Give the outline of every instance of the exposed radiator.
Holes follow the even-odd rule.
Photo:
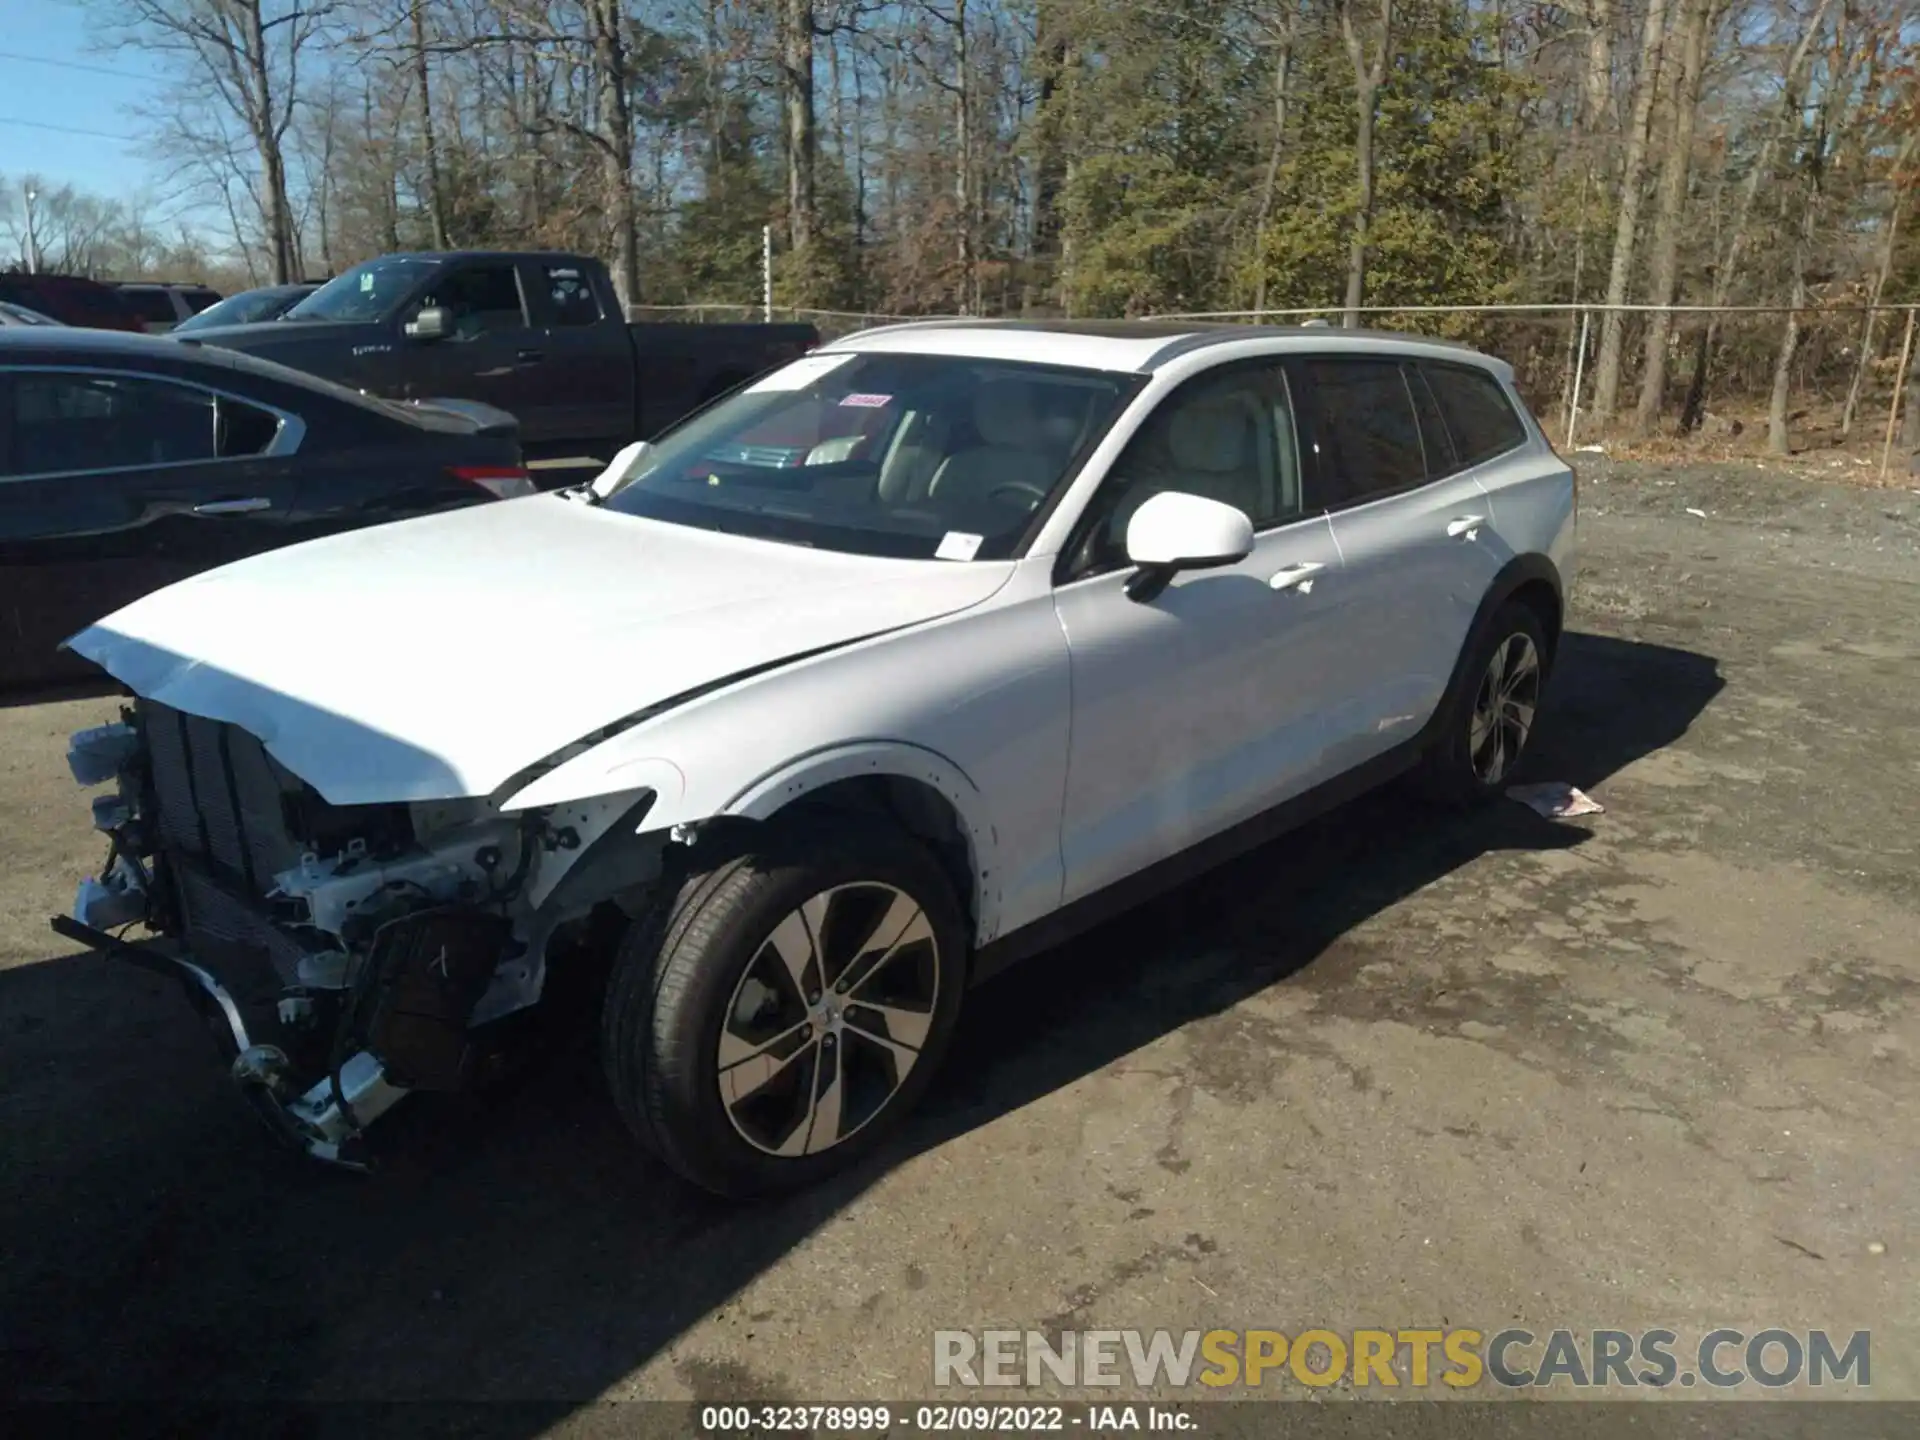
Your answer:
[[[274,874],[298,863],[301,848],[286,827],[285,795],[298,784],[276,767],[259,742],[238,727],[181,712],[152,702],[141,702],[141,716],[146,731],[159,835],[178,879],[189,948],[213,962],[265,962],[282,983],[289,983],[301,948],[269,921],[264,898]]]

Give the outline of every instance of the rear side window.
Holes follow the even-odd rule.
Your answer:
[[[219,301],[222,297],[216,292],[208,288],[200,287],[184,289],[181,293],[192,313],[198,314]]]
[[[1527,433],[1503,388],[1492,375],[1476,367],[1429,364],[1422,367],[1445,418],[1462,466],[1476,465],[1522,445]]]
[[[1410,392],[1398,361],[1315,357],[1303,362],[1310,385],[1314,439],[1318,451],[1319,473],[1329,506],[1348,505],[1424,483],[1428,475],[1419,422]]]
[[[549,264],[540,267],[542,283],[547,292],[553,323],[558,326],[577,326],[597,323],[602,317],[600,304],[587,277],[577,265]]]
[[[122,300],[140,320],[151,323],[173,323],[178,317],[171,296],[161,289],[126,289],[119,292]]]
[[[74,373],[17,372],[13,377],[9,474],[21,475],[92,471],[182,463],[213,458],[216,452],[215,404],[211,394],[185,386],[145,378]]]

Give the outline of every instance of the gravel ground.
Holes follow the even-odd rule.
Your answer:
[[[1583,468],[1583,573],[1534,777],[1579,783],[1607,813],[1554,825],[1515,805],[1441,821],[1392,791],[1369,798],[974,994],[949,1071],[911,1131],[857,1175],[784,1203],[732,1209],[688,1191],[634,1151],[612,1117],[584,1043],[494,1102],[417,1100],[394,1115],[406,1145],[377,1179],[322,1174],[272,1153],[243,1117],[179,997],[159,981],[69,949],[44,927],[99,854],[61,760],[64,734],[109,710],[100,701],[0,711],[0,1379],[11,1395],[106,1398],[924,1399],[937,1327],[1413,1326],[1872,1329],[1874,1394],[1920,1399],[1916,1135],[1920,1135],[1920,725],[1920,493],[1835,487],[1738,467],[1650,468],[1600,462]]]

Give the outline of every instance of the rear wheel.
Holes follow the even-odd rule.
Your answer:
[[[938,866],[908,836],[858,820],[823,819],[781,824],[752,835],[709,869],[689,877],[657,915],[631,929],[616,960],[603,1019],[603,1057],[616,1105],[634,1133],[677,1172],[709,1190],[735,1196],[797,1188],[814,1182],[873,1148],[918,1100],[943,1054],[959,1009],[967,953],[959,909]]]
[[[1525,604],[1510,602],[1500,608],[1480,634],[1441,710],[1440,732],[1415,775],[1421,790],[1441,802],[1460,804],[1482,803],[1504,792],[1533,739],[1546,669],[1547,641],[1538,614]]]

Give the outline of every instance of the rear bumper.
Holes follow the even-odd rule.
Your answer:
[[[292,1063],[279,1047],[254,1041],[235,998],[212,972],[191,960],[151,946],[139,946],[68,916],[54,916],[49,923],[56,933],[109,957],[179,982],[190,1003],[206,1022],[234,1082],[251,1108],[278,1138],[317,1160],[355,1170],[370,1168],[358,1142],[363,1128],[409,1092],[389,1081],[379,1060],[366,1052],[357,1053],[301,1094],[291,1092]]]

